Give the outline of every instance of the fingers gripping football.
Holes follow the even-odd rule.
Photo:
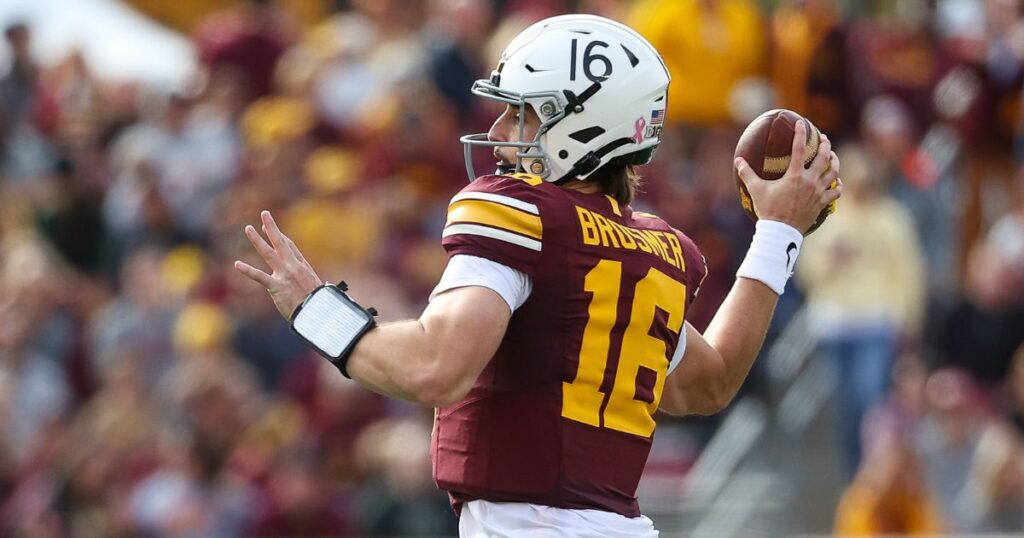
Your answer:
[[[843,185],[840,175],[840,162],[835,152],[831,150],[829,159],[830,165],[819,181],[823,183],[825,187],[823,195],[826,207],[838,200],[842,193]]]
[[[803,121],[798,121],[793,127],[792,148],[788,166],[782,177],[774,181],[762,180],[743,157],[736,157],[735,164],[737,173],[750,195],[754,211],[759,218],[783,222],[801,231],[811,230],[817,222],[822,211],[841,196],[842,184],[839,178],[839,161],[827,136],[822,135],[813,159],[805,166],[807,127]]]
[[[294,311],[311,292],[323,283],[314,270],[298,249],[293,241],[281,232],[269,211],[263,211],[261,215],[262,229],[266,239],[251,225],[246,226],[244,232],[258,254],[270,269],[270,274],[239,260],[235,261],[234,266],[239,272],[267,289],[276,307],[283,317],[289,319]]]

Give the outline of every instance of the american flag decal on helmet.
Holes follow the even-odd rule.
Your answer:
[[[665,113],[665,109],[658,110],[653,110],[651,116],[651,120],[650,125],[659,125],[663,124],[664,120]]]

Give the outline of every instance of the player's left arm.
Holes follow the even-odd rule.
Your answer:
[[[432,407],[451,404],[463,399],[500,344],[511,315],[510,307],[497,292],[479,286],[467,286],[449,290],[436,296],[418,319],[384,324],[369,331],[358,342],[347,361],[347,373],[356,381],[375,392]],[[292,241],[280,231],[269,212],[264,211],[261,216],[266,241],[251,225],[244,232],[272,272],[267,273],[241,261],[234,262],[236,269],[268,290],[281,315],[288,319],[309,294],[323,283]]]
[[[667,378],[660,406],[661,410],[674,415],[710,415],[722,410],[737,393],[760,351],[779,296],[762,283],[754,280],[739,278],[736,282],[703,335],[687,322],[683,325],[686,332],[686,349],[680,364]]]
[[[738,278],[703,336],[686,323],[687,347],[679,366],[667,377],[660,408],[671,414],[712,414],[724,408],[737,393],[759,353],[779,297],[792,270],[791,250],[798,256],[802,237],[800,230],[807,230],[824,207],[838,199],[842,190],[842,182],[838,179],[839,162],[827,138],[823,136],[816,155],[809,166],[804,166],[805,126],[800,122],[795,128],[790,164],[783,177],[775,181],[762,181],[741,158],[736,160],[737,172],[750,192],[757,212],[761,217],[747,256],[737,274]]]

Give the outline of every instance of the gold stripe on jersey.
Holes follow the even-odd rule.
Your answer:
[[[577,214],[584,245],[629,250],[639,250],[661,258],[674,267],[685,270],[685,263],[680,242],[675,233],[658,230],[631,228],[618,223],[600,214],[576,205]]]
[[[446,226],[457,223],[472,224],[480,224],[515,233],[538,240],[542,240],[542,223],[540,217],[496,202],[472,199],[464,199],[453,202],[449,207]]]
[[[463,234],[466,235],[474,235],[499,240],[539,252],[542,251],[542,242],[514,233],[499,229],[481,225],[473,224],[453,224],[445,227],[441,237],[446,237]]]
[[[616,216],[622,216],[619,205],[618,201],[613,197],[607,194],[606,197],[609,201],[613,212]]]
[[[526,173],[513,173],[511,177],[522,180],[531,186],[536,186],[541,184],[544,180],[540,176],[532,174]]]

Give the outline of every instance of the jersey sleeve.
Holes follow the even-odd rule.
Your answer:
[[[473,182],[456,195],[449,204],[446,223],[442,236],[442,244],[450,258],[457,255],[468,255],[498,262],[532,277],[543,248],[543,198],[538,187],[524,180],[505,176],[486,176]]]
[[[528,299],[532,289],[532,281],[530,277],[519,271],[505,265],[487,259],[466,255],[456,255],[451,258],[440,280],[430,295],[429,301],[438,295],[452,289],[470,286],[480,286],[490,289],[502,297],[513,313]]]

